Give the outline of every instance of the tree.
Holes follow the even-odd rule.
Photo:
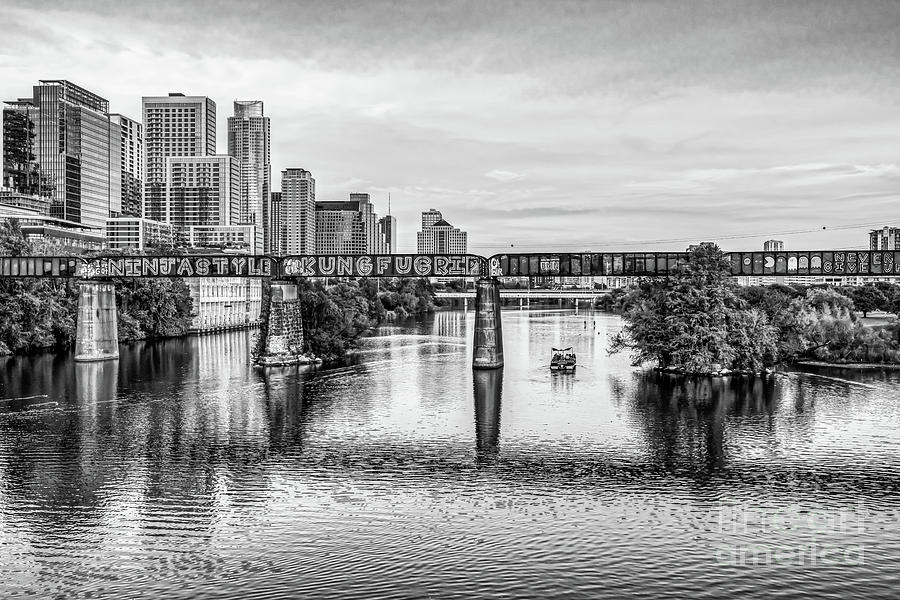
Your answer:
[[[0,352],[25,352],[40,348],[69,345],[74,339],[77,304],[77,296],[74,284],[69,281],[29,279],[0,279],[0,315]],[[9,219],[0,224],[0,255],[11,256],[26,256],[33,253],[33,246],[24,236],[17,219]]]
[[[867,313],[873,310],[877,310],[885,306],[888,300],[883,291],[872,285],[866,285],[857,287],[849,288],[849,296],[856,310],[862,312],[864,317],[867,317]]]
[[[734,284],[730,278],[730,263],[718,247],[712,244],[703,244],[691,253],[688,263],[668,278],[642,279],[622,300],[625,325],[622,331],[613,337],[611,353],[631,349],[635,366],[652,360],[661,368],[693,373],[711,373],[727,369],[757,372],[773,366],[777,360],[777,346],[778,332],[764,311],[750,309],[736,294]]]

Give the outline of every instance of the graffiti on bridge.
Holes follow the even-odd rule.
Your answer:
[[[272,258],[267,257],[217,255],[219,256],[121,257],[110,257],[86,259],[79,265],[76,276],[87,279],[113,277],[264,277],[275,274]]]
[[[0,257],[0,277],[56,277],[88,279],[154,277],[403,277],[480,277],[486,259],[472,255],[307,255],[279,258],[266,256],[224,255],[210,255],[83,257]]]
[[[474,255],[417,255],[411,254],[395,255],[310,255],[284,257],[281,263],[281,277],[409,277],[478,277],[482,275],[484,259]]]
[[[487,259],[474,255],[305,255],[284,257],[233,255],[124,256],[96,258],[72,257],[0,257],[0,278],[50,277],[91,279],[117,277],[434,277],[594,276],[665,276],[680,270],[688,260],[689,254],[684,252],[633,252],[629,253],[563,253],[495,255]],[[826,250],[822,251],[734,252],[725,255],[731,264],[731,274],[737,276],[779,276],[900,275],[900,251]]]
[[[492,276],[664,276],[679,271],[687,262],[690,255],[686,252],[634,252],[630,253],[586,253],[508,254],[492,256],[489,260],[489,271]],[[738,252],[725,253],[731,264],[731,274],[735,276],[748,275],[758,276],[769,275],[804,276],[827,275],[865,275],[900,274],[900,252],[833,250],[829,251]]]

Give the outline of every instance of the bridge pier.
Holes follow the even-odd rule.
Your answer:
[[[119,359],[117,321],[117,310],[113,283],[88,280],[78,281],[79,290],[74,361],[85,362]]]
[[[475,322],[473,363],[473,369],[493,369],[502,367],[504,363],[500,303],[500,290],[498,278],[480,278],[476,283]]]
[[[303,353],[303,331],[300,302],[298,296],[298,288],[296,284],[284,281],[272,281],[270,287],[269,310],[264,344],[257,363],[263,366],[280,366],[315,362]]]

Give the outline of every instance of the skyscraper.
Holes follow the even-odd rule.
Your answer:
[[[316,254],[316,233],[315,229],[316,221],[315,181],[310,172],[301,168],[289,168],[282,171],[280,210],[281,244],[280,253],[285,254]]]
[[[358,204],[365,237],[365,253],[377,253],[379,249],[379,245],[377,241],[377,216],[374,211],[374,207],[371,202],[370,194],[366,193],[349,193],[350,201]]]
[[[37,134],[38,110],[31,99],[20,99],[16,101],[7,101],[3,109],[3,152],[2,181],[0,185],[18,194],[46,196],[52,193],[54,188],[47,185],[46,176],[42,175],[37,158]]]
[[[900,228],[886,226],[881,229],[871,230],[869,234],[869,250],[900,250]]]
[[[453,227],[450,223],[443,219],[440,212],[433,209],[422,213],[422,230],[417,233],[417,252],[421,254],[463,254],[467,252],[467,233],[457,228]],[[439,220],[433,220],[436,215]]]
[[[120,128],[121,151],[120,155],[121,197],[120,203],[122,216],[142,217],[143,207],[143,191],[144,145],[142,124],[121,114],[110,114],[110,120]]]
[[[121,147],[119,127],[110,120],[107,100],[65,80],[40,80],[39,85],[34,86],[32,102],[37,110],[35,146],[36,161],[49,186],[53,186],[50,209],[51,216],[92,227],[103,228],[108,217],[118,215],[121,210],[120,172],[119,168]]]
[[[423,230],[427,227],[434,225],[438,221],[439,221],[443,218],[441,212],[437,210],[432,208],[427,211],[423,211],[421,215],[421,225]]]
[[[166,194],[163,203],[165,210],[161,221],[171,224],[178,230],[185,233],[191,226],[216,226],[237,225],[240,211],[241,187],[240,162],[232,156],[224,155],[207,156],[179,156],[165,158]]]
[[[269,252],[271,247],[270,234],[271,227],[270,206],[271,175],[270,156],[270,119],[264,116],[263,101],[234,101],[234,116],[228,118],[228,154],[240,160],[242,165],[242,182],[240,216],[240,223],[256,225],[256,230],[261,238],[257,251]]]
[[[779,240],[768,240],[764,242],[764,251],[767,252],[784,251],[784,242]]]
[[[269,239],[270,248],[268,252],[279,255],[282,251],[282,238],[283,232],[281,222],[282,211],[281,206],[281,200],[282,196],[280,191],[273,191],[270,195],[270,200]]]
[[[376,218],[369,194],[361,193],[350,193],[350,201],[330,201],[316,202],[316,252],[320,254],[356,254],[379,253],[381,249],[377,235]]]
[[[393,254],[397,253],[397,222],[396,217],[388,215],[378,220],[377,227],[377,234],[381,247],[377,252],[384,254]]]
[[[166,157],[193,157],[213,155],[216,149],[216,105],[210,98],[203,96],[186,96],[180,93],[171,93],[167,96],[151,96],[142,98],[146,170],[144,186],[144,216],[159,221],[166,221]]]

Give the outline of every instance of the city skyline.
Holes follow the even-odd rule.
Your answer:
[[[488,254],[511,245],[604,250],[667,239],[660,247],[681,248],[689,240],[718,239],[726,249],[754,248],[775,235],[792,247],[862,247],[867,228],[900,221],[891,208],[899,194],[900,114],[897,109],[900,5],[884,2],[836,3],[731,3],[717,11],[702,3],[601,3],[589,12],[585,3],[449,4],[434,19],[435,3],[302,3],[311,26],[303,44],[289,36],[290,15],[297,5],[273,3],[260,10],[234,3],[227,12],[165,2],[133,7],[116,17],[104,2],[53,4],[12,2],[0,9],[0,19],[22,24],[8,33],[16,54],[0,58],[3,100],[15,99],[37,79],[66,78],[109,99],[111,111],[139,119],[141,96],[180,92],[211,97],[221,107],[241,98],[261,98],[273,123],[272,173],[300,164],[314,173],[324,200],[367,191],[380,206],[390,192],[399,222],[414,224],[420,212],[431,205],[455,213],[454,223],[469,231],[472,251]],[[398,251],[413,251],[412,228],[404,228]],[[218,153],[225,154],[226,118],[218,119]],[[209,26],[195,27],[201,11]]]

